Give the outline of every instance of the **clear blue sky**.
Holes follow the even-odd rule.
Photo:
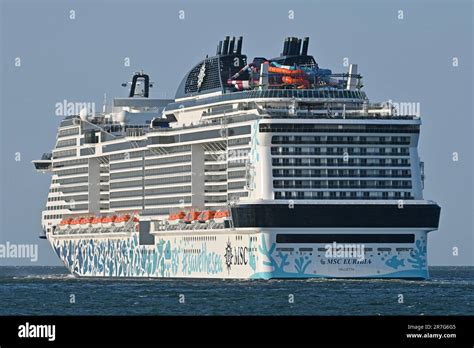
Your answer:
[[[343,72],[343,58],[348,57],[351,63],[358,63],[360,73],[364,75],[365,90],[372,101],[420,102],[423,123],[419,148],[426,172],[425,198],[437,201],[443,207],[439,231],[429,234],[429,264],[434,265],[474,265],[473,243],[473,94],[473,7],[471,1],[168,1],[0,1],[1,5],[1,150],[1,224],[0,243],[39,243],[39,265],[60,265],[48,243],[37,238],[41,233],[40,212],[45,203],[50,176],[35,173],[30,161],[53,148],[59,118],[54,115],[55,104],[64,100],[101,104],[104,92],[110,97],[124,96],[126,92],[119,84],[129,79],[134,70],[145,69],[156,83],[152,95],[159,97],[172,97],[185,72],[207,54],[214,54],[217,42],[227,35],[244,35],[243,51],[250,59],[256,56],[272,57],[281,53],[284,36],[307,36],[311,38],[309,51],[323,67]],[[0,259],[0,264],[28,264],[28,261]],[[453,163],[452,152],[459,152],[459,161]],[[124,67],[125,56],[130,58],[132,67]],[[21,67],[15,67],[15,57],[21,57]],[[458,58],[459,67],[452,67],[453,56]],[[453,256],[452,247],[459,247],[459,256]],[[184,10],[185,20],[179,20],[179,10]],[[15,162],[15,152],[21,153],[21,161]],[[294,10],[294,20],[288,19],[289,10]],[[74,10],[76,19],[70,20],[70,10]],[[403,11],[404,20],[398,19],[399,10]]]

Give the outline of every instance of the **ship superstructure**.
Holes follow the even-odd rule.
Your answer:
[[[281,56],[270,59],[258,56],[250,63],[242,52],[242,38],[226,37],[217,47],[216,55],[202,60],[185,75],[173,100],[150,99],[151,78],[141,71],[133,76],[128,97],[114,99],[112,106],[92,115],[86,111],[66,117],[61,121],[54,150],[34,163],[38,170],[51,172],[52,179],[46,207],[42,215],[43,230],[54,249],[71,272],[81,276],[228,278],[384,277],[427,278],[427,233],[438,228],[440,209],[436,203],[423,199],[423,166],[417,149],[421,120],[417,115],[399,115],[390,103],[371,104],[362,88],[362,78],[352,64],[348,72],[339,74],[319,67],[314,57],[308,54],[309,38],[286,38]],[[362,249],[362,254],[343,254],[350,247]]]

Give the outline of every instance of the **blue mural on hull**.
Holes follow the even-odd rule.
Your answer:
[[[398,258],[398,256],[393,256],[385,261],[385,265],[394,269],[397,270],[400,266],[403,267],[410,265],[412,269],[427,270],[427,255],[426,238],[427,237],[423,236],[415,241],[415,249],[410,252],[410,256],[406,258]]]
[[[269,271],[261,272],[254,272],[249,278],[256,279],[287,278],[327,278],[331,277],[352,278],[401,278],[424,279],[429,277],[427,266],[426,245],[426,237],[422,236],[415,243],[416,248],[410,253],[410,257],[406,259],[407,263],[410,264],[412,269],[406,269],[405,259],[395,256],[385,261],[385,265],[395,270],[394,272],[381,270],[375,267],[372,269],[373,273],[377,272],[377,274],[369,275],[362,275],[353,274],[345,276],[343,275],[325,275],[321,274],[314,268],[311,273],[306,272],[312,261],[309,255],[303,255],[293,258],[293,262],[288,260],[289,256],[288,252],[276,251],[276,243],[271,243],[267,244],[265,235],[261,234],[261,243],[258,248],[261,257],[263,257],[263,265],[269,267]],[[381,261],[385,260],[382,256]],[[292,272],[293,268],[296,272]]]
[[[160,239],[153,245],[145,246],[139,244],[138,233],[132,233],[129,238],[92,239],[68,239],[56,238],[51,241],[55,251],[71,272],[80,276],[109,277],[211,277],[221,278],[238,275],[227,271],[224,248],[220,254],[209,250],[206,242],[198,243],[199,247],[184,238]],[[276,249],[276,243],[268,240],[268,234],[261,233],[258,244],[253,246],[252,239],[248,239],[248,249],[257,251],[249,253],[248,264],[242,265],[245,269],[241,268],[237,278],[263,279],[278,278],[319,278],[326,277],[369,278],[428,278],[426,254],[426,235],[416,240],[414,248],[406,258],[396,255],[392,256],[386,260],[384,256],[369,269],[362,269],[346,276],[342,274],[323,274],[324,270],[318,269],[310,253],[294,255],[288,251]]]
[[[204,273],[210,275],[221,273],[223,269],[223,260],[221,255],[208,251],[205,242],[199,249],[195,247],[194,252],[185,251],[186,242],[177,243],[175,238],[173,247],[171,241],[159,240],[155,245],[148,247],[138,244],[138,233],[133,233],[130,238],[122,239],[81,239],[67,240],[58,238],[52,241],[52,245],[55,251],[70,271],[78,275],[89,276],[128,277],[176,277],[179,273],[191,276],[196,273]]]

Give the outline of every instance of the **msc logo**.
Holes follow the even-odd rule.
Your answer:
[[[228,272],[230,272],[231,268],[233,255],[232,252],[232,248],[231,243],[229,238],[225,249],[225,253],[224,255],[227,268]]]
[[[235,265],[247,265],[248,263],[248,259],[249,249],[246,247],[234,247],[233,249],[231,243],[229,238],[226,247],[224,256],[228,272],[230,272],[232,264]]]

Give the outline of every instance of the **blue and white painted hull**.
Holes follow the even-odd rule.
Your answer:
[[[343,230],[322,229],[306,231],[276,229],[268,230],[238,230],[227,229],[211,231],[174,231],[156,235],[154,244],[141,246],[139,232],[112,233],[105,236],[91,235],[52,235],[48,236],[53,248],[70,272],[81,277],[207,278],[230,279],[315,278],[410,278],[419,279],[428,277],[426,246],[427,238],[427,231],[387,230],[382,231],[352,230],[351,233],[409,233],[414,235],[414,243],[390,245],[384,244],[367,244],[363,259],[352,257],[327,257],[324,244],[294,244],[277,243],[276,238],[277,233],[335,233],[348,232]]]

